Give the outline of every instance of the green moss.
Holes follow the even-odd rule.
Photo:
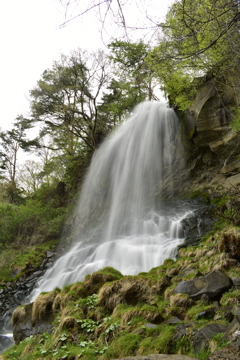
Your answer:
[[[213,309],[213,306],[211,305],[207,305],[201,301],[199,300],[197,304],[196,305],[191,307],[187,312],[186,317],[187,320],[191,320],[195,321],[198,314],[204,311],[208,310]]]
[[[111,267],[106,267],[96,272],[106,275],[112,275],[115,280],[119,280],[119,279],[123,278],[123,276],[120,271],[117,270]]]
[[[109,359],[118,358],[135,355],[139,346],[139,344],[141,340],[141,336],[137,334],[124,334],[119,336],[116,340],[112,341],[108,349],[105,353],[100,359]]]
[[[53,250],[56,245],[56,241],[52,240],[37,246],[29,246],[22,249],[14,248],[10,246],[0,252],[0,266],[1,279],[0,281],[3,285],[5,282],[14,281],[21,276],[28,272],[28,269],[34,267],[34,268],[38,267],[46,256],[47,251]],[[12,274],[14,270],[18,270],[18,274],[12,277]]]
[[[155,353],[169,354],[172,353],[173,336],[175,331],[175,326],[160,325],[157,330],[154,331],[155,337],[149,336],[143,339],[139,345],[139,354],[146,355],[146,354]]]
[[[220,302],[222,306],[230,306],[239,305],[240,303],[240,289],[230,289],[229,291],[223,294],[221,299]]]

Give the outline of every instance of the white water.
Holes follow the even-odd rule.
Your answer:
[[[75,220],[79,229],[75,244],[70,251],[57,260],[54,266],[47,271],[32,294],[32,300],[42,291],[48,291],[83,279],[85,275],[110,265],[125,274],[133,275],[160,265],[168,258],[175,258],[177,253],[177,246],[184,241],[181,220],[191,213],[191,209],[180,208],[176,211],[168,211],[158,202],[161,194],[161,180],[164,175],[171,174],[173,162],[173,151],[175,136],[178,125],[178,120],[173,110],[168,108],[166,104],[147,102],[138,106],[131,117],[113,134],[108,137],[94,156],[83,187]]]

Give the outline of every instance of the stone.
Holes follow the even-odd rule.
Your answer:
[[[0,335],[0,353],[4,351],[8,348],[13,345],[13,343],[12,339],[9,338],[9,337],[2,335]]]
[[[224,335],[223,339],[229,341],[233,341],[239,338],[240,334],[240,323],[236,317],[229,325]]]
[[[240,167],[240,161],[237,159],[222,167],[220,171],[221,174],[226,174],[231,173],[237,171],[239,171]]]
[[[192,113],[196,119],[199,115],[205,103],[212,97],[216,95],[216,89],[212,81],[208,81],[210,82],[205,83],[203,87],[202,88],[198,90],[194,103],[191,107],[190,109],[190,113]]]
[[[145,331],[144,330],[143,328],[140,328],[132,332],[132,334],[139,334]]]
[[[238,174],[227,178],[225,182],[225,187],[231,189],[232,189],[238,185],[240,184],[240,174]]]
[[[221,296],[221,295],[232,287],[232,282],[230,278],[219,270],[217,270],[210,273],[203,277],[187,281],[182,281],[175,287],[174,292],[187,294],[191,298],[194,300],[200,300],[203,294],[207,295],[211,299],[215,299]]]
[[[234,286],[238,288],[240,287],[240,278],[238,277],[233,277],[231,278]]]
[[[227,326],[212,323],[205,326],[201,329],[197,331],[193,337],[193,341],[192,342],[195,353],[198,353],[209,345],[211,339],[216,335],[220,333],[224,333],[227,329]]]
[[[147,328],[157,328],[158,326],[154,324],[146,323],[143,325]]]
[[[215,315],[215,310],[205,310],[207,311],[203,311],[198,314],[197,314],[196,318],[197,320],[202,319],[213,319]]]
[[[157,354],[150,354],[152,355],[136,356],[132,356],[119,359],[112,359],[115,360],[198,360],[195,358],[183,355],[175,355]]]
[[[229,345],[225,347],[218,349],[220,350],[216,350],[206,359],[209,360],[236,360],[240,359],[240,340],[236,340]]]
[[[180,324],[176,326],[175,333],[173,339],[175,342],[179,340],[183,337],[187,335],[187,333],[186,326],[182,324]]]
[[[228,149],[234,151],[235,146],[237,151],[238,147],[239,149],[238,145],[236,148],[237,142],[237,134],[235,131],[228,128],[225,128],[225,134],[221,134],[223,135],[218,139],[210,142],[209,145],[210,148],[212,152],[217,153],[224,154]]]
[[[230,257],[239,261],[240,257],[240,233],[239,229],[235,227],[223,232],[220,238],[219,247],[219,251],[227,253],[231,256]]]
[[[50,258],[54,256],[56,254],[50,251],[47,251],[47,258]]]
[[[182,321],[176,317],[174,317],[172,318],[167,321],[166,322],[167,325],[176,325],[174,324],[178,323]]]
[[[236,315],[237,320],[240,321],[240,307],[236,305],[235,306],[234,305],[232,309],[232,313],[235,317]]]

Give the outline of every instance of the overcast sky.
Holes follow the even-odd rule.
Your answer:
[[[53,61],[59,60],[61,54],[68,54],[73,50],[79,47],[84,49],[87,48],[91,50],[103,46],[99,30],[100,24],[97,20],[96,16],[93,12],[83,19],[79,18],[71,21],[65,26],[61,28],[60,27],[64,20],[64,9],[61,5],[60,0],[2,0],[0,3],[0,11],[1,15],[0,28],[1,37],[0,42],[1,53],[0,74],[0,128],[3,130],[11,128],[11,124],[18,115],[22,114],[28,117],[29,102],[28,98],[29,92],[36,84],[44,70],[51,67]],[[169,5],[174,0],[139,0],[139,4],[148,2],[155,5],[161,21],[162,21]],[[68,15],[71,17],[78,13],[79,8],[69,8]],[[87,0],[80,0],[74,4],[87,2]],[[133,11],[133,18],[136,18],[136,11]],[[104,40],[107,42],[107,36],[105,32]],[[132,0],[128,0],[130,5]]]

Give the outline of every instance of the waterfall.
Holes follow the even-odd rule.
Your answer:
[[[76,227],[75,234],[76,239],[71,249],[64,255],[58,259],[52,268],[47,271],[32,294],[33,299],[42,291],[49,291],[83,279],[85,275],[107,266],[111,266],[128,275],[134,275],[160,265],[168,258],[175,258],[177,254],[177,248],[184,240],[184,236],[181,221],[193,211],[182,206],[169,208],[160,200],[162,189],[162,179],[170,178],[172,171],[174,156],[174,142],[179,123],[178,119],[174,111],[165,104],[157,102],[145,102],[137,106],[130,118],[115,132],[106,139],[94,156],[82,189],[75,218]],[[170,181],[168,192],[173,191]]]

